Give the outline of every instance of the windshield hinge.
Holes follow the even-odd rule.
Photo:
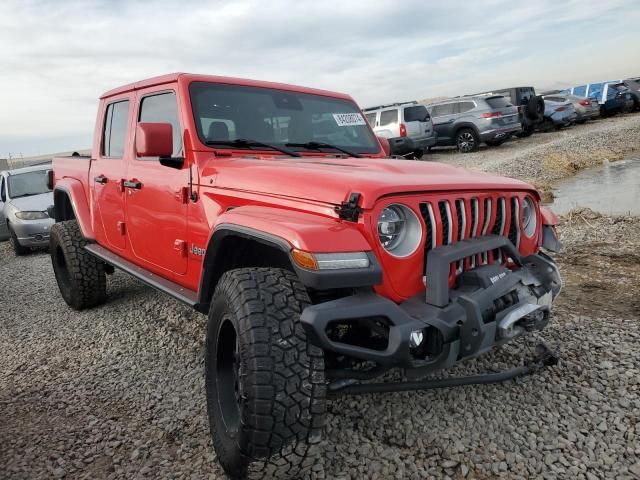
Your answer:
[[[361,196],[361,194],[357,192],[352,192],[349,196],[349,200],[346,202],[342,202],[340,206],[336,206],[335,209],[341,219],[347,220],[353,222],[357,222],[359,215],[363,212],[362,208],[358,206]]]

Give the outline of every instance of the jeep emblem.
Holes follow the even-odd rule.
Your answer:
[[[205,252],[206,251],[202,248],[194,244],[192,244],[190,248],[190,252],[194,255],[199,256],[204,256]]]

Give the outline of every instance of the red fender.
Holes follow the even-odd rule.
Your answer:
[[[543,225],[548,225],[555,226],[559,224],[560,220],[558,216],[550,209],[546,207],[542,207],[540,208],[542,219]]]
[[[54,200],[58,192],[63,192],[68,198],[70,202],[82,234],[86,239],[95,240],[95,235],[92,227],[91,216],[91,212],[87,201],[87,197],[82,183],[76,179],[67,177],[55,180]]]

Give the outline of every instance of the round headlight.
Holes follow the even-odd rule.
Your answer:
[[[379,240],[382,245],[390,254],[400,257],[404,257],[413,253],[418,247],[422,238],[422,228],[419,220],[417,216],[409,207],[399,204],[393,204],[385,207],[379,217],[377,227]]]
[[[524,232],[527,237],[531,237],[535,234],[537,227],[537,215],[535,205],[533,201],[530,197],[525,197],[523,204],[523,226]]]

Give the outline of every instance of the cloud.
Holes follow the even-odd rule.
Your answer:
[[[640,16],[634,1],[585,2],[544,0],[519,4],[505,0],[485,2],[361,1],[282,1],[139,1],[105,0],[101,2],[7,0],[0,7],[0,89],[3,93],[0,120],[0,157],[15,151],[37,154],[50,148],[74,149],[88,146],[93,129],[98,95],[115,86],[172,71],[188,71],[273,80],[351,93],[361,105],[444,95],[454,95],[514,84],[544,85],[559,81],[576,82],[640,74],[632,69],[639,64],[634,32]]]

